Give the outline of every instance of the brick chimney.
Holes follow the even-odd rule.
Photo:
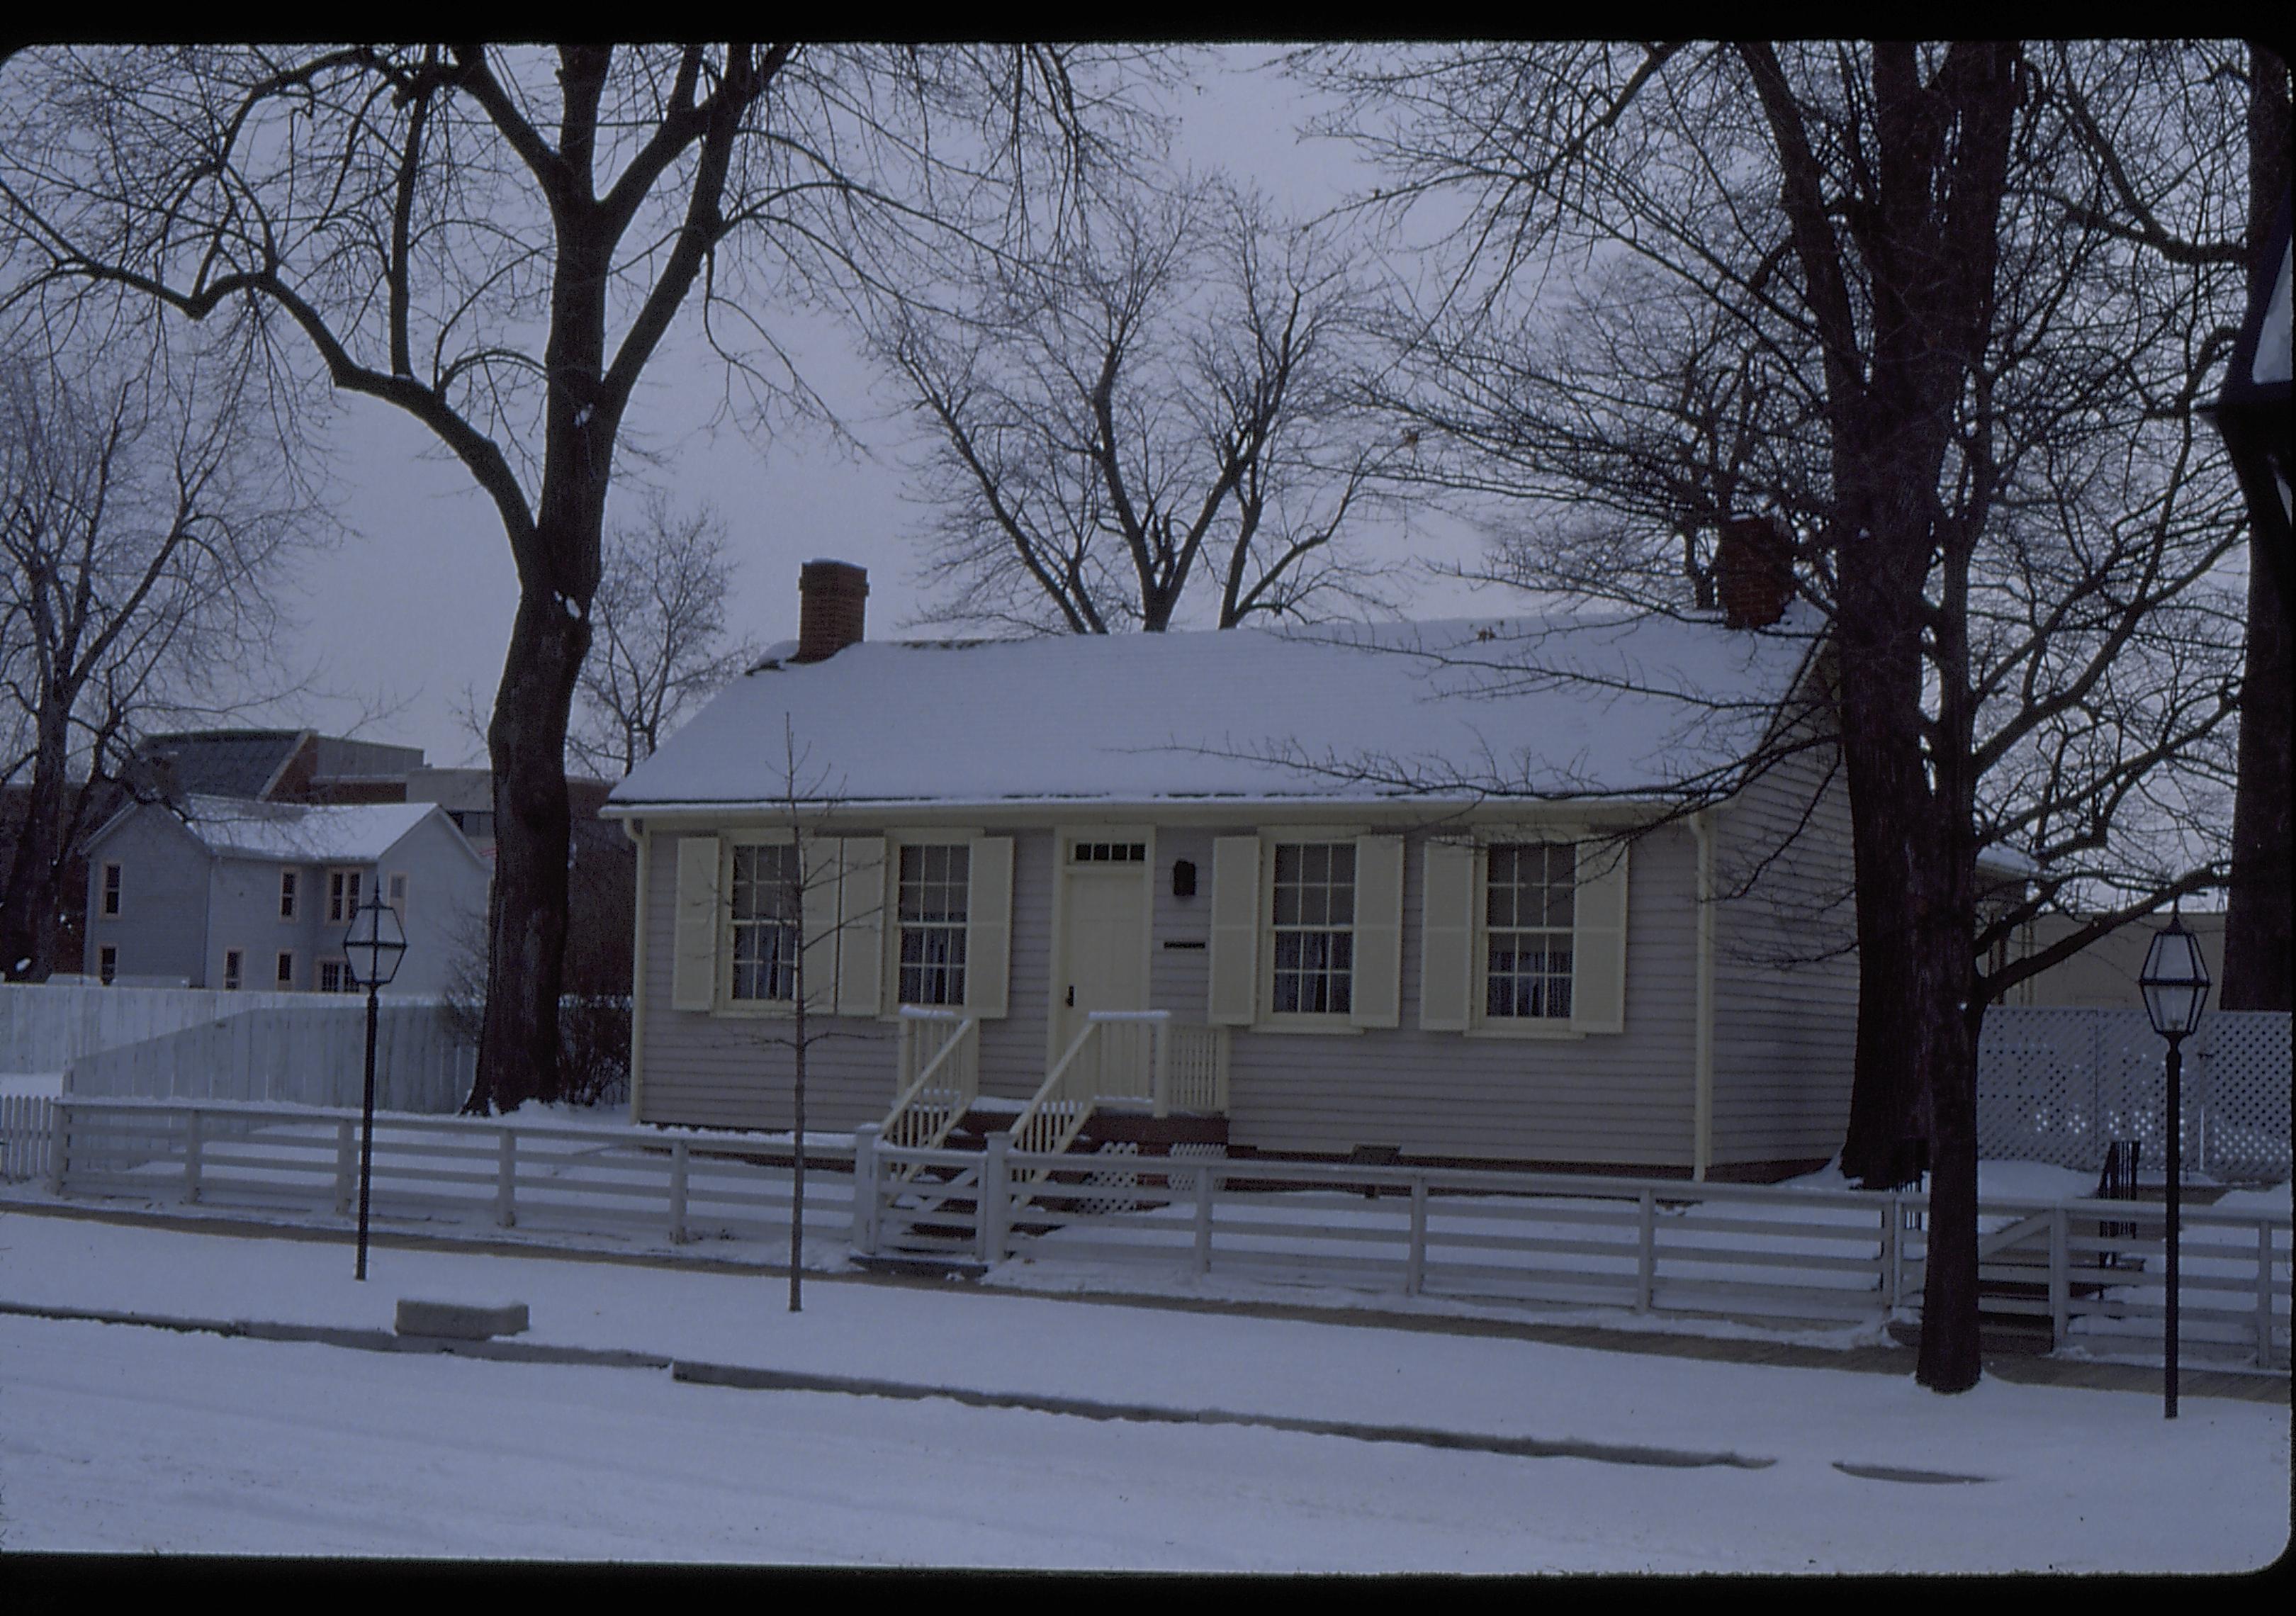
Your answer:
[[[1726,627],[1735,629],[1758,628],[1778,623],[1794,595],[1792,538],[1782,523],[1773,517],[1752,517],[1735,520],[1723,526],[1712,567],[1717,595]]]
[[[789,660],[796,664],[821,661],[864,638],[865,603],[868,589],[865,569],[836,561],[816,560],[803,564],[800,573],[800,618],[798,652]]]

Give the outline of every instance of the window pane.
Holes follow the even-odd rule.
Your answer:
[[[899,964],[897,997],[900,1003],[918,1005],[963,1005],[965,992],[964,964],[968,898],[969,849],[961,844],[927,844],[900,849],[898,956]]]
[[[1351,979],[1354,849],[1351,843],[1281,843],[1273,851],[1270,1008],[1276,1013],[1330,1014],[1346,1013],[1351,1002]]]

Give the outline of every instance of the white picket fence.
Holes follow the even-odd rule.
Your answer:
[[[54,1100],[47,1095],[0,1094],[0,1181],[29,1179],[46,1177],[49,1144],[53,1129]]]
[[[365,1008],[363,996],[265,993],[50,984],[0,984],[0,1072],[63,1074],[65,1092],[78,1095],[348,1105],[358,1103],[364,1082]],[[377,1103],[383,1109],[450,1114],[460,1107],[475,1077],[476,1050],[458,1043],[436,999],[390,995],[379,1007],[376,1049]]]

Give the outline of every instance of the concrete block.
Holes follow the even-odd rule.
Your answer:
[[[522,1333],[529,1327],[529,1308],[523,1302],[488,1306],[401,1299],[397,1305],[395,1328],[398,1334],[477,1341]]]

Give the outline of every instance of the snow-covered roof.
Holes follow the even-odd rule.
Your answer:
[[[1207,800],[1292,800],[1328,802],[1472,798],[1497,789],[1554,796],[1630,798],[1668,794],[1704,772],[1726,769],[1760,743],[1813,650],[1818,624],[1797,611],[1775,629],[1753,633],[1678,618],[1503,619],[941,643],[861,642],[811,666],[767,661],[733,684],[614,790],[607,811],[775,802],[789,795],[792,743],[798,799],[818,802],[991,806],[1037,801],[1136,805]]]
[[[423,802],[343,806],[307,806],[196,795],[184,801],[185,828],[214,853],[291,862],[360,864],[375,862],[429,815],[444,812],[435,804]]]

